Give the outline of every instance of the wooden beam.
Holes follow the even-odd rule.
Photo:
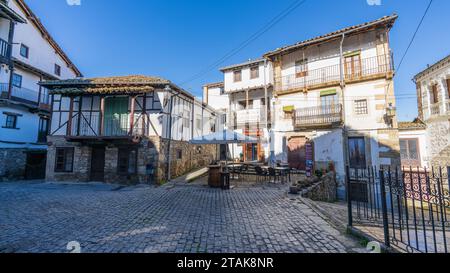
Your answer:
[[[67,136],[71,136],[72,132],[72,127],[73,111],[73,107],[74,97],[70,97],[70,101],[69,114],[67,126],[67,130],[66,134]]]
[[[131,101],[130,105],[131,103],[130,118],[130,122],[129,135],[133,135],[134,124],[134,120],[135,104],[135,96],[133,96],[131,97]]]
[[[98,136],[103,136],[104,132],[104,121],[105,103],[105,97],[102,96],[100,100],[100,117],[99,132]]]
[[[147,117],[148,119],[146,109],[147,94],[145,93],[143,97],[142,112],[141,116],[142,120],[142,135],[146,135],[146,127],[145,125]]]

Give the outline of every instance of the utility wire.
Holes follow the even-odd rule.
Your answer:
[[[235,55],[254,41],[269,30],[279,22],[295,10],[300,6],[304,4],[308,0],[297,0],[292,3],[285,9],[273,18],[265,25],[238,46],[230,51],[221,58],[190,78],[179,84],[184,85],[193,81],[194,80],[199,78],[203,76],[207,73],[216,68],[227,60]]]
[[[409,43],[407,48],[404,53],[398,66],[396,72],[398,73],[408,52],[412,45],[415,40],[417,34],[431,6],[433,2],[433,0],[430,0],[430,1],[419,23]]]

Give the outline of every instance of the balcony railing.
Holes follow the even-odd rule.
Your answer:
[[[341,77],[341,71],[340,64],[337,64],[329,66],[323,67],[317,69],[309,70],[306,72],[298,75],[294,74],[283,76],[275,79],[275,92],[284,92],[294,90],[302,90],[330,85],[339,84]],[[393,71],[392,61],[390,55],[382,55],[363,59],[359,61],[355,61],[345,64],[342,70],[344,74],[344,81],[349,82],[368,79],[372,77],[385,75]]]
[[[294,127],[298,128],[327,126],[340,125],[342,121],[342,104],[334,104],[332,105],[327,105],[314,107],[302,108],[297,109],[294,111],[293,120]]]
[[[266,122],[266,113],[264,109],[265,105],[260,108],[253,109],[239,110],[231,113],[231,119],[229,119],[229,126],[234,127],[243,127],[247,125],[256,125],[265,126]],[[270,112],[269,114],[269,120],[270,118]]]
[[[44,89],[39,98],[39,91],[16,86],[12,86],[11,95],[11,99],[15,101],[22,102],[30,105],[37,106],[44,109],[50,110],[50,100],[49,96],[48,91]],[[0,83],[0,88],[1,98],[8,98],[8,93],[9,83]]]
[[[73,114],[70,136],[75,137],[115,137],[138,136],[148,133],[148,123],[142,124],[142,117],[136,113],[132,132],[130,133],[131,126],[130,121],[129,114],[125,114],[118,117],[106,117],[103,122],[103,127],[100,122],[100,113],[90,113],[90,116],[80,115],[81,119],[78,120],[79,116],[77,112]],[[103,130],[101,133],[101,126]]]

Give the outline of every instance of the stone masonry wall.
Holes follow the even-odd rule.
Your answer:
[[[119,145],[109,144],[105,143],[105,158],[104,181],[107,183],[130,184],[145,183],[160,183],[166,180],[167,152],[168,140],[157,137],[144,138],[140,143],[129,147],[137,149],[137,173],[129,175],[120,175],[117,171]],[[47,157],[46,179],[49,181],[63,181],[86,182],[90,181],[90,171],[92,151],[91,146],[85,145],[75,142],[67,142],[63,136],[48,136],[49,146]],[[171,177],[174,178],[187,173],[192,170],[206,166],[216,159],[217,149],[216,145],[193,145],[183,141],[175,141],[171,140]],[[74,147],[74,155],[73,172],[54,172],[56,147]]]
[[[217,145],[210,144],[206,145],[194,145],[184,141],[177,141],[171,140],[171,178],[175,178],[185,174],[192,170],[209,165],[213,161],[217,158],[218,149]],[[163,156],[160,157],[158,172],[159,172],[159,179],[163,181],[166,179],[166,159],[164,155],[167,154],[168,139],[163,139],[160,143],[160,152]]]
[[[25,174],[26,162],[26,149],[0,149],[0,181],[8,181],[15,180],[24,179]]]
[[[83,145],[73,142],[67,142],[63,136],[48,136],[48,143],[49,145],[47,154],[46,177],[46,181],[65,181],[84,182],[88,182],[90,177],[91,151],[91,147]],[[74,147],[74,153],[73,172],[55,172],[56,154],[56,147]]]

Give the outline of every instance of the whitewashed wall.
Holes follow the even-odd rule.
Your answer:
[[[427,142],[427,137],[426,130],[400,130],[399,132],[399,136],[400,140],[403,139],[417,139],[418,141],[420,157],[420,161],[421,167],[431,167],[429,166],[428,157],[429,157],[428,150],[429,148]]]
[[[250,79],[250,66],[243,67],[241,70],[242,72],[241,77],[241,81],[237,82],[234,82],[234,75],[233,70],[228,70],[224,72],[224,80],[225,92],[232,92],[232,91],[263,86],[265,84],[264,77],[264,72],[266,77],[266,83],[269,84],[273,83],[273,72],[272,65],[269,61],[267,64],[267,68],[264,70],[264,61],[259,64],[259,77],[255,79]],[[237,71],[241,68],[236,68]]]
[[[221,91],[222,87],[211,87],[213,88],[208,88],[208,105],[214,108],[214,109],[221,110],[227,109],[229,106],[229,101],[228,94],[222,94]]]

